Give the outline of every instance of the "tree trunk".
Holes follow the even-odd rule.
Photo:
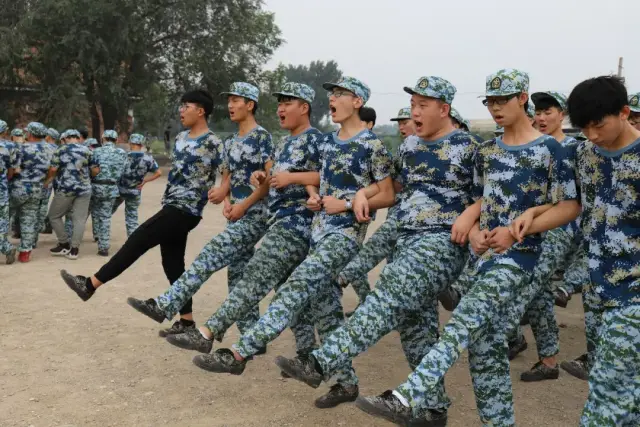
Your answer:
[[[92,137],[100,140],[101,134],[101,127],[100,116],[98,110],[97,102],[93,101],[90,105],[91,126],[92,132]]]

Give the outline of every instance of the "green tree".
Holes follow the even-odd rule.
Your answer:
[[[338,80],[342,77],[342,72],[338,67],[338,63],[332,60],[326,62],[318,60],[319,61],[313,61],[308,65],[288,65],[285,73],[287,81],[297,82],[306,84],[313,88],[316,92],[316,96],[312,106],[312,110],[311,123],[317,127],[321,127],[329,112],[329,103],[326,91],[322,88],[322,84],[328,82],[334,82]]]

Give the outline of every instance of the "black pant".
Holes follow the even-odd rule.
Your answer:
[[[121,248],[94,276],[101,282],[106,283],[115,278],[127,269],[145,253],[151,248],[160,245],[162,264],[165,274],[171,285],[185,272],[185,264],[184,259],[187,241],[188,233],[197,226],[201,218],[170,206],[165,206],[156,214],[136,229]],[[192,312],[192,300],[190,299],[180,311],[180,314],[188,314]]]

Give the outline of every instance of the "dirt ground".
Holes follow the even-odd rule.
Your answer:
[[[0,267],[0,426],[158,426],[385,426],[389,424],[366,415],[350,404],[329,410],[315,409],[312,401],[327,390],[323,387],[315,391],[293,380],[282,380],[273,360],[278,354],[294,355],[294,343],[289,330],[268,347],[268,353],[249,364],[243,376],[211,374],[196,367],[190,362],[195,353],[175,348],[157,336],[159,325],[136,312],[125,303],[128,296],[146,298],[156,296],[167,287],[158,249],[150,251],[120,277],[102,288],[89,302],[84,303],[60,280],[59,270],[63,268],[77,274],[93,274],[105,260],[99,257],[88,227],[78,261],[53,258],[47,252],[54,244],[54,236],[42,236],[40,247],[32,253],[32,263]],[[519,382],[519,373],[536,363],[535,347],[528,327],[529,349],[511,364],[518,426],[576,426],[588,391],[587,384],[561,371],[560,380],[529,384]],[[409,372],[401,350],[397,334],[392,333],[354,361],[361,383],[361,394],[377,394],[402,382]],[[479,424],[465,355],[446,377],[447,390],[453,403],[449,411],[449,426],[473,426]],[[579,298],[574,298],[567,309],[558,309],[561,332],[561,360],[581,355],[585,348],[584,329]],[[212,277],[195,298],[194,309],[197,322],[207,318],[226,296],[226,269]],[[206,207],[203,220],[189,238],[186,262],[191,262],[209,238],[223,230],[225,223],[218,206]],[[161,179],[144,187],[140,217],[142,221],[157,212],[166,180]],[[113,219],[112,253],[126,240],[122,207]],[[351,309],[356,303],[355,293],[349,288],[344,297],[345,308]],[[227,335],[224,345],[231,345],[238,334],[234,326]],[[373,284],[380,271],[378,266],[369,276]],[[440,318],[444,322],[448,316],[443,310]]]

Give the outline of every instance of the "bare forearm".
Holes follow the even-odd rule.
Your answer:
[[[479,220],[481,212],[482,202],[482,198],[478,199],[478,200],[468,207],[465,210],[461,215],[462,216],[469,216],[470,219],[474,219],[476,222]]]
[[[375,184],[376,188],[373,188],[373,185],[361,190],[367,197],[370,210],[375,210],[388,207],[393,206],[395,202],[395,192],[393,186],[393,182],[389,176],[383,180]]]
[[[144,181],[147,182],[151,182],[157,179],[161,176],[161,171],[159,170],[157,170],[154,174],[149,177],[145,177]]]
[[[311,197],[319,194],[318,187],[316,186],[310,185],[306,185],[305,188],[309,196]]]
[[[295,173],[291,173],[291,178],[293,184],[318,187],[320,184],[320,176],[318,172],[297,172]]]
[[[531,226],[526,235],[541,233],[565,225],[574,220],[579,216],[581,209],[580,204],[574,200],[560,202],[555,205],[546,205],[540,206],[542,212],[537,216],[535,216]]]

